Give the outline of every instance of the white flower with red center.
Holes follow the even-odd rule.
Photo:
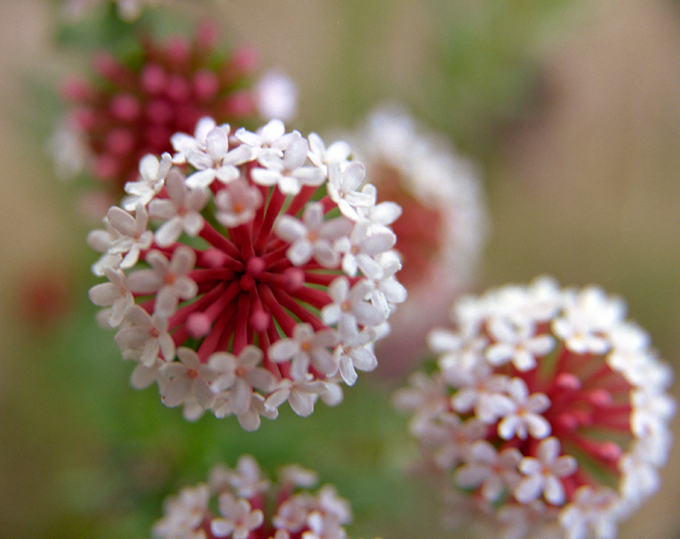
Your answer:
[[[138,373],[138,388],[154,377],[167,401],[177,406],[185,398],[185,414],[197,418],[203,409],[212,409],[219,418],[234,414],[249,429],[258,428],[261,416],[276,418],[278,406],[289,400],[295,412],[308,416],[318,398],[335,405],[343,399],[339,383],[354,384],[357,370],[372,370],[378,365],[372,350],[396,304],[405,299],[405,290],[395,278],[401,265],[392,247],[396,238],[387,224],[369,228],[357,209],[369,210],[376,196],[360,194],[364,173],[361,163],[345,162],[343,203],[357,219],[343,215],[331,191],[328,168],[311,160],[308,141],[298,132],[286,133],[281,121],[273,121],[254,133],[240,129],[235,133],[207,118],[200,121],[191,135],[181,132],[172,137],[177,165],[165,171],[166,159],[145,158],[143,169],[153,185],[146,207],[140,200],[132,212],[116,206],[109,210],[107,226],[91,241],[103,255],[96,268],[114,274],[125,286],[98,285],[92,289],[93,301],[107,307],[123,297],[115,312],[137,306],[136,322],[117,337],[128,358],[144,363]],[[201,366],[212,369],[205,381],[214,396],[176,389],[194,368],[175,366],[168,340],[178,349],[192,349]],[[156,365],[161,354],[165,365]]]
[[[249,184],[245,179],[237,179],[229,184],[228,188],[220,190],[215,197],[215,203],[219,211],[216,214],[216,218],[220,224],[228,228],[233,228],[251,221],[254,217],[256,212],[263,203],[262,194],[258,188]]]
[[[122,351],[140,350],[139,362],[148,367],[154,366],[160,352],[164,361],[172,361],[175,356],[175,344],[167,330],[167,318],[157,315],[149,315],[141,306],[133,305],[125,312],[125,317],[131,325],[123,328],[115,335],[114,340]]]
[[[334,247],[334,243],[341,238],[347,236],[354,229],[352,222],[343,217],[328,220],[324,219],[324,208],[320,203],[308,204],[300,220],[284,214],[275,225],[275,232],[282,239],[292,244],[286,253],[289,259],[297,266],[305,265],[312,258],[324,267],[333,268],[338,266],[340,259],[340,253]]]
[[[433,331],[429,340],[438,356],[433,374],[412,377],[412,387],[398,391],[394,404],[413,414],[409,430],[419,439],[425,458],[440,466],[448,483],[471,494],[468,507],[502,536],[522,539],[552,535],[574,539],[615,537],[617,524],[659,487],[658,468],[666,462],[670,440],[669,423],[675,411],[675,403],[665,392],[672,376],[667,366],[657,358],[644,331],[622,318],[625,307],[619,298],[610,298],[599,288],[559,290],[553,281],[542,277],[527,287],[512,285],[488,292],[478,299],[466,297],[451,312],[456,329]],[[482,425],[479,433],[463,433],[466,425]],[[512,454],[499,468],[497,457]]]
[[[520,480],[520,476],[516,469],[522,458],[521,453],[515,448],[508,448],[499,453],[487,440],[478,440],[471,446],[464,465],[460,466],[455,473],[454,480],[458,486],[465,488],[474,488],[481,487],[481,496],[489,502],[495,502],[506,488],[513,490]]]
[[[216,466],[210,471],[208,483],[182,489],[179,495],[168,499],[164,505],[164,516],[153,526],[153,535],[159,539],[169,539],[206,537],[243,539],[256,537],[261,538],[312,538],[343,539],[347,536],[344,527],[351,522],[352,516],[349,503],[338,496],[333,486],[327,485],[316,492],[308,490],[316,485],[317,479],[314,473],[299,467],[286,467],[281,470],[278,483],[273,483],[265,480],[256,461],[250,455],[239,458],[238,469],[232,470],[223,465]],[[245,469],[247,477],[245,483],[239,480]],[[213,505],[219,509],[214,512]]]

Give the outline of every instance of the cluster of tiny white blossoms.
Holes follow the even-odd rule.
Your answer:
[[[364,165],[345,159],[328,161],[322,140],[312,133],[308,140],[296,131],[286,133],[281,121],[273,120],[258,131],[236,130],[205,117],[199,122],[193,136],[181,132],[171,137],[175,155],[147,156],[140,161],[140,181],[127,183],[123,205],[109,208],[104,229],[91,232],[88,244],[103,254],[92,270],[109,280],[90,289],[91,302],[104,308],[98,318],[106,325],[120,328],[114,339],[126,358],[138,362],[130,383],[139,389],[157,382],[163,402],[169,406],[184,405],[185,418],[194,419],[210,408],[218,418],[234,414],[246,430],[258,429],[261,416],[276,418],[279,405],[287,401],[298,415],[309,416],[318,397],[331,406],[342,400],[341,381],[353,386],[359,370],[370,371],[378,365],[371,345],[384,333],[391,310],[407,296],[394,274],[402,266],[393,248],[396,238],[389,225],[399,216],[400,208],[392,203],[376,204],[376,189],[365,181]]]
[[[221,464],[210,470],[208,482],[183,488],[177,496],[166,499],[164,516],[153,527],[153,536],[163,539],[345,539],[346,533],[343,526],[351,522],[352,516],[349,504],[345,499],[339,497],[332,485],[325,485],[315,493],[304,490],[314,487],[318,481],[317,475],[294,464],[280,469],[278,485],[273,485],[264,477],[255,459],[249,456],[242,456],[233,470]]]
[[[487,233],[488,217],[478,173],[472,162],[456,152],[448,140],[428,130],[397,105],[383,105],[372,112],[350,140],[354,153],[366,166],[373,183],[380,189],[381,195],[400,204],[405,212],[394,228],[398,238],[398,249],[405,261],[405,269],[401,278],[413,297],[413,288],[432,288],[431,278],[445,273],[447,284],[459,290],[468,284],[476,270]]]
[[[488,292],[480,298],[462,298],[451,312],[457,330],[434,329],[429,336],[430,348],[438,355],[434,372],[413,374],[410,387],[396,393],[395,405],[414,414],[409,428],[420,443],[430,465],[446,478],[456,501],[466,513],[491,521],[500,537],[511,539],[552,537],[609,539],[616,536],[616,525],[659,487],[658,468],[666,462],[670,441],[669,423],[676,406],[665,392],[673,377],[668,366],[660,361],[650,346],[648,333],[625,319],[625,305],[619,298],[609,297],[598,287],[561,290],[553,280],[541,277],[528,286],[508,286]]]
[[[385,358],[383,374],[403,374],[426,347],[425,336],[434,322],[444,316],[455,297],[469,285],[478,265],[487,230],[487,213],[477,169],[470,161],[456,152],[449,140],[428,130],[397,105],[384,105],[373,111],[349,139],[358,159],[365,163],[369,176],[385,199],[397,202],[403,209],[402,217],[392,226],[398,239],[396,247],[402,257],[404,268],[399,279],[409,291],[409,299],[390,321],[392,331],[377,347],[378,358]]]

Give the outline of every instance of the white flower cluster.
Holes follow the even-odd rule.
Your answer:
[[[444,472],[460,490],[477,493],[468,501],[482,514],[490,514],[500,537],[517,538],[562,537],[568,539],[615,538],[617,524],[659,487],[658,468],[666,462],[670,441],[669,423],[676,405],[665,392],[673,375],[650,347],[648,334],[625,318],[625,303],[595,287],[561,290],[551,278],[539,278],[528,286],[506,286],[475,298],[462,298],[451,312],[457,330],[436,329],[429,334],[429,346],[437,355],[437,368],[430,377],[419,373],[412,376],[411,385],[395,394],[395,405],[414,414],[409,427],[436,468]]]
[[[385,330],[390,312],[406,298],[406,291],[393,275],[402,267],[393,247],[397,239],[389,226],[401,213],[396,203],[377,204],[375,187],[364,184],[365,170],[362,164],[344,158],[329,163],[322,140],[312,133],[309,142],[296,131],[286,134],[282,121],[272,121],[255,133],[202,119],[193,135],[178,133],[171,138],[176,155],[146,156],[140,162],[140,180],[126,184],[127,198],[107,212],[104,229],[91,232],[87,242],[102,255],[92,272],[109,280],[90,289],[91,302],[104,308],[98,317],[104,325],[120,328],[115,338],[125,357],[139,362],[131,381],[139,389],[156,381],[167,406],[185,405],[185,416],[195,418],[209,408],[219,417],[234,414],[248,431],[259,427],[259,415],[276,418],[278,406],[287,401],[298,415],[309,416],[318,397],[331,405],[342,400],[339,380],[353,386],[359,370],[370,371],[378,365],[371,346]],[[199,344],[188,347],[190,338]]]
[[[358,159],[365,163],[369,174],[375,174],[382,168],[397,175],[387,179],[400,183],[397,188],[426,208],[438,212],[441,220],[438,226],[441,234],[432,266],[443,265],[449,285],[459,290],[467,285],[475,273],[487,234],[488,218],[478,171],[472,162],[454,151],[449,141],[427,130],[397,105],[384,105],[371,113],[367,120],[350,140]],[[389,187],[378,182],[379,189]]]
[[[208,537],[242,539],[255,536],[260,537],[266,529],[273,539],[289,539],[294,536],[303,539],[345,539],[346,535],[343,525],[348,524],[352,519],[349,503],[338,496],[333,486],[327,485],[314,494],[304,489],[312,488],[317,482],[316,474],[294,465],[283,468],[276,488],[264,478],[256,461],[251,456],[242,456],[233,470],[219,464],[211,470],[208,483],[182,489],[178,495],[167,500],[165,506],[165,515],[153,526],[153,534],[160,539],[204,539]],[[213,499],[215,503],[217,511],[213,511]]]

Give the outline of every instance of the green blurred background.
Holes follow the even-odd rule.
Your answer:
[[[281,68],[300,84],[300,117],[294,126],[304,132],[354,127],[365,112],[386,99],[401,101],[428,126],[449,135],[459,149],[480,163],[493,227],[476,290],[549,273],[566,285],[597,284],[628,299],[630,317],[649,330],[662,357],[680,367],[680,7],[670,0],[215,0],[169,2],[165,8],[149,11],[142,20],[167,30],[209,16],[222,26],[227,43],[249,42],[260,48],[264,65]],[[79,220],[73,190],[56,180],[44,151],[49,127],[59,115],[53,93],[61,76],[85,65],[84,54],[108,36],[101,17],[88,34],[73,27],[56,36],[55,4],[36,0],[1,0],[0,9],[0,157],[5,174],[0,184],[0,344],[0,538],[142,538],[160,515],[162,498],[182,485],[202,481],[211,465],[223,460],[232,465],[241,453],[253,453],[268,471],[293,461],[315,469],[353,503],[356,519],[349,535],[399,538],[455,536],[437,527],[439,508],[430,489],[400,474],[415,451],[405,431],[406,420],[390,411],[389,392],[399,381],[383,381],[378,374],[363,376],[341,406],[330,409],[321,404],[309,419],[298,418],[287,409],[275,423],[265,420],[257,434],[242,433],[235,420],[206,417],[193,425],[182,421],[180,411],[163,407],[154,388],[138,393],[126,384],[131,367],[120,360],[111,334],[96,327],[86,291],[96,280],[87,273],[96,256],[83,245],[88,228]],[[679,536],[680,454],[675,449],[664,475],[664,488],[620,529],[624,538],[669,539]]]

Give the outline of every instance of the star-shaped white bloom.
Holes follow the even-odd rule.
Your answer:
[[[367,328],[360,332],[352,331],[340,334],[340,343],[334,351],[335,361],[343,380],[347,385],[353,386],[358,377],[355,369],[362,371],[372,371],[377,367],[378,363],[372,345],[376,339],[376,334],[374,328]]]
[[[529,434],[536,439],[542,439],[548,437],[551,431],[550,423],[541,415],[551,404],[550,400],[544,393],[535,393],[529,395],[526,383],[519,378],[513,378],[508,384],[507,391],[513,402],[514,410],[503,418],[498,425],[498,435],[507,441],[517,435],[521,439],[526,439]]]
[[[320,136],[315,133],[310,133],[308,137],[309,143],[309,152],[308,157],[312,163],[322,168],[328,175],[328,166],[333,163],[339,164],[342,167],[348,164],[351,152],[351,149],[348,143],[343,141],[337,141],[333,143],[327,148]]]
[[[172,361],[175,356],[175,347],[174,342],[168,331],[168,319],[157,315],[150,316],[141,306],[135,305],[126,310],[125,317],[132,325],[122,329],[115,335],[114,340],[121,350],[141,350],[139,361],[147,367],[154,365],[159,354],[162,351],[164,361]]]
[[[220,495],[218,499],[218,504],[221,518],[214,518],[211,522],[211,532],[216,537],[230,537],[234,539],[247,539],[250,535],[252,531],[260,527],[264,520],[264,513],[259,509],[252,509],[249,501],[243,498],[236,499],[230,492],[225,492]]]
[[[264,356],[260,349],[252,345],[248,345],[236,356],[227,352],[219,352],[212,355],[209,360],[208,364],[215,373],[215,377],[211,385],[215,393],[230,390],[229,400],[230,412],[238,415],[244,414],[250,409],[253,388],[268,392],[276,385],[276,379],[272,373],[266,369],[258,367]]]
[[[358,221],[362,220],[362,215],[358,213],[357,208],[368,208],[374,205],[376,201],[375,194],[375,190],[371,189],[365,192],[358,190],[365,178],[366,172],[364,165],[358,162],[353,162],[342,168],[339,163],[333,163],[329,164],[327,190],[330,197],[338,206],[343,215],[354,221]]]
[[[368,223],[360,222],[355,224],[350,235],[339,239],[335,243],[334,248],[342,254],[342,268],[347,275],[355,276],[360,269],[362,274],[370,279],[380,278],[384,270],[375,259],[376,256],[391,249],[396,244],[396,237],[393,232],[387,231],[375,234],[369,234]]]
[[[202,408],[207,409],[211,407],[214,401],[215,397],[209,386],[214,376],[214,371],[208,365],[201,363],[197,353],[186,347],[180,347],[177,351],[177,355],[180,361],[167,362],[160,370],[161,374],[169,379],[168,383],[161,389],[161,396],[164,403],[171,408],[184,403],[191,397],[195,397]]]
[[[229,183],[240,177],[238,166],[250,161],[254,156],[249,146],[240,145],[230,149],[229,144],[229,138],[230,128],[227,124],[215,127],[206,134],[205,145],[199,143],[197,148],[189,151],[186,155],[186,159],[197,171],[187,177],[186,182],[189,187],[193,188],[204,189],[210,186],[216,179],[225,184]]]
[[[322,320],[328,325],[337,324],[340,332],[344,335],[357,331],[359,325],[370,327],[377,326],[383,322],[386,314],[365,300],[372,289],[372,283],[366,280],[360,280],[350,289],[349,280],[345,277],[339,277],[332,282],[328,289],[328,293],[333,303],[325,306],[321,311]]]
[[[277,220],[274,230],[281,239],[292,243],[286,253],[289,260],[296,266],[301,266],[307,263],[312,257],[322,266],[328,268],[334,268],[338,266],[340,261],[340,255],[333,245],[336,240],[349,234],[352,229],[352,222],[343,217],[339,217],[325,221],[323,204],[318,203],[308,204],[303,214],[301,221],[289,215],[283,215]]]
[[[161,247],[166,247],[175,243],[183,231],[192,237],[199,234],[204,225],[204,220],[200,213],[208,201],[207,193],[199,189],[189,189],[179,172],[174,171],[168,174],[165,185],[169,199],[154,199],[149,204],[149,212],[152,217],[166,221],[155,232],[156,243]]]
[[[258,158],[258,162],[263,168],[252,168],[251,175],[253,180],[257,185],[270,186],[277,185],[280,191],[287,195],[297,195],[303,186],[319,186],[326,180],[323,172],[319,167],[307,165],[308,141],[298,134],[289,144],[283,153],[283,157],[268,155]]]
[[[492,365],[497,366],[512,362],[517,369],[523,372],[532,369],[536,366],[536,357],[544,357],[554,349],[555,339],[549,334],[535,335],[535,328],[533,324],[527,323],[516,325],[502,319],[493,319],[489,325],[489,331],[496,341],[486,349],[486,358]]]
[[[537,499],[543,494],[546,500],[553,505],[564,505],[566,498],[565,491],[561,478],[569,476],[577,471],[577,463],[574,457],[567,455],[560,456],[560,441],[554,437],[550,437],[541,441],[537,450],[537,458],[531,457],[524,457],[519,465],[519,470],[524,476],[517,486],[514,493],[516,499],[521,503],[529,503]]]
[[[263,201],[261,192],[256,186],[252,186],[244,179],[237,179],[219,191],[215,196],[215,204],[218,210],[215,215],[217,220],[223,225],[228,228],[232,228],[251,221],[254,217],[257,211],[262,205]]]
[[[108,249],[108,253],[114,255],[119,254],[124,256],[120,263],[120,267],[127,270],[137,264],[141,251],[150,248],[153,242],[153,232],[147,230],[148,220],[148,214],[146,208],[140,204],[136,208],[134,217],[128,212],[116,206],[111,207],[107,214],[107,220],[119,235],[112,243]]]
[[[503,492],[504,487],[513,490],[520,478],[516,469],[522,458],[521,453],[515,448],[509,448],[498,452],[487,440],[479,440],[471,444],[468,459],[465,464],[457,469],[454,475],[455,483],[464,488],[472,488],[481,487],[481,495],[489,502],[495,502]]]
[[[292,338],[282,339],[272,344],[268,352],[270,360],[279,363],[291,360],[291,375],[294,380],[305,380],[310,365],[326,376],[331,375],[337,371],[338,365],[329,349],[338,342],[338,335],[333,329],[327,328],[315,332],[310,324],[300,323],[295,326]]]
[[[153,269],[138,270],[129,275],[128,280],[132,291],[143,294],[156,293],[155,312],[162,316],[169,317],[175,312],[179,299],[188,300],[196,296],[198,288],[195,282],[187,275],[194,267],[196,256],[194,251],[183,245],[175,250],[170,261],[159,251],[152,251],[147,254],[146,261],[151,265]]]

